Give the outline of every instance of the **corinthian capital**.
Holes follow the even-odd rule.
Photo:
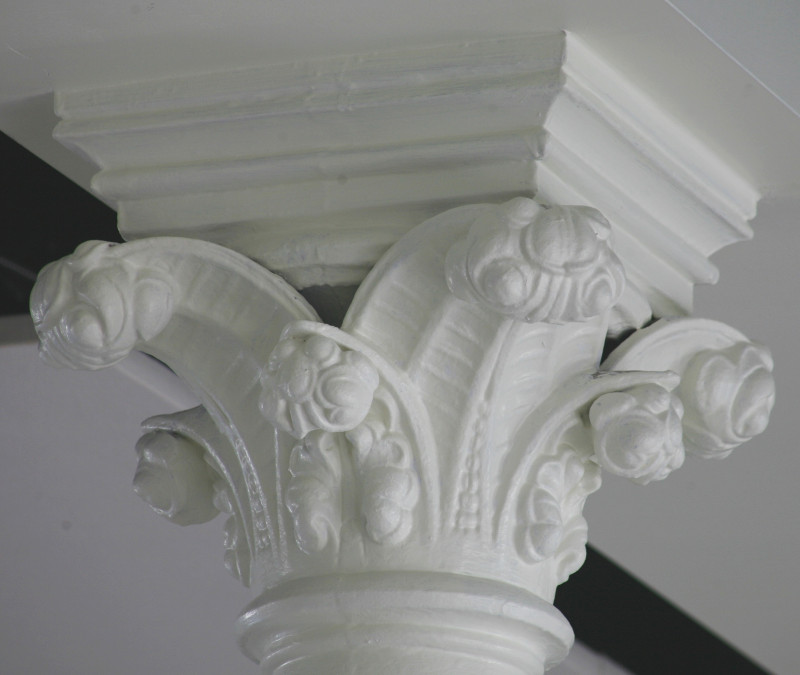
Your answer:
[[[363,283],[340,329],[328,325],[279,277],[241,256],[213,244],[185,239],[152,239],[111,247],[94,243],[44,270],[33,295],[33,311],[46,359],[65,366],[96,368],[114,363],[134,348],[156,355],[190,382],[204,404],[197,410],[148,420],[141,444],[135,491],[160,514],[180,524],[206,521],[221,511],[230,514],[225,529],[226,566],[234,575],[263,592],[239,622],[244,648],[268,672],[306,672],[341,658],[340,672],[376,672],[383,650],[422,649],[428,670],[456,663],[467,672],[479,672],[489,659],[510,674],[524,661],[528,672],[539,672],[565,655],[573,636],[567,623],[551,604],[557,586],[584,562],[587,527],[581,511],[588,495],[599,488],[604,470],[643,484],[662,479],[684,463],[684,442],[701,456],[717,456],[764,427],[773,396],[766,352],[729,328],[710,322],[659,323],[634,333],[598,368],[614,306],[623,295],[624,268],[613,252],[608,223],[597,212],[581,207],[545,207],[525,197],[499,205],[473,205],[450,210],[413,229],[384,255]],[[329,637],[308,641],[309,627]],[[516,609],[496,610],[499,596]],[[461,637],[471,642],[470,657],[462,652]],[[494,631],[504,634],[502,650]]]
[[[160,515],[180,525],[200,524],[223,514],[224,567],[257,595],[237,623],[243,649],[266,673],[362,675],[395,672],[538,675],[565,656],[573,639],[571,627],[552,604],[556,589],[584,562],[587,537],[584,503],[609,473],[645,486],[692,467],[687,455],[720,458],[765,428],[774,400],[769,351],[721,323],[690,318],[694,285],[717,279],[708,257],[721,246],[747,237],[759,193],[720,158],[582,44],[559,33],[202,75],[58,94],[58,138],[98,163],[93,187],[117,208],[125,244],[88,243],[43,270],[32,296],[32,312],[47,362],[90,370],[112,365],[136,349],[155,356],[187,382],[202,403],[195,409],[145,420],[133,489]]]

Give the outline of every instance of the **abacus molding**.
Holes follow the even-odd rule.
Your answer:
[[[679,127],[571,36],[555,34],[287,65],[58,94],[58,138],[99,164],[94,189],[117,205],[125,245],[88,242],[41,272],[30,302],[44,357],[53,365],[94,369],[114,364],[136,349],[160,358],[193,388],[201,407],[145,421],[133,488],[158,514],[185,526],[226,513],[224,562],[231,573],[260,594],[238,621],[242,648],[266,673],[379,672],[541,673],[565,657],[574,638],[567,621],[551,604],[556,587],[583,563],[587,533],[582,507],[606,471],[642,484],[664,479],[684,462],[685,452],[719,459],[765,428],[774,397],[770,352],[723,323],[687,318],[694,284],[717,279],[708,254],[747,235],[758,194],[685,129]],[[340,328],[325,324],[297,290],[359,285]]]
[[[558,33],[277,65],[84,90],[56,92],[57,139],[99,166],[92,188],[117,209],[122,237],[187,236],[219,243],[256,260],[300,289],[314,285],[358,285],[384,252],[414,226],[451,207],[478,202],[500,202],[521,194],[554,204],[580,204],[598,208],[613,225],[616,250],[625,263],[629,283],[626,295],[615,311],[640,324],[648,320],[651,309],[661,316],[691,312],[693,285],[716,282],[717,271],[707,258],[720,247],[752,236],[748,222],[755,214],[759,193],[690,132],[666,116],[636,86],[619,75],[572,34]]]

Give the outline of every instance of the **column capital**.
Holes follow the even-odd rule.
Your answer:
[[[720,457],[765,428],[775,394],[769,352],[723,324],[687,318],[694,284],[716,280],[708,255],[727,243],[747,237],[758,194],[716,156],[579,43],[553,34],[125,85],[106,90],[59,93],[57,138],[97,161],[96,191],[117,204],[125,245],[90,242],[42,271],[31,299],[43,355],[54,365],[93,369],[112,365],[137,348],[168,364],[199,395],[201,407],[145,421],[134,488],[160,515],[180,524],[200,523],[225,512],[225,566],[261,594],[239,621],[243,649],[269,673],[374,673],[388,659],[397,671],[539,673],[565,656],[572,641],[571,628],[551,604],[556,588],[584,562],[587,527],[581,510],[606,471],[642,484],[664,479],[683,464],[686,450],[702,457]],[[340,327],[325,324],[298,291],[319,285],[359,287]]]
[[[608,221],[590,207],[543,207],[528,198],[517,198],[505,204],[466,206],[447,211],[410,231],[387,252],[363,282],[340,328],[326,325],[284,280],[239,254],[207,242],[177,238],[151,238],[115,246],[92,242],[42,271],[33,294],[33,313],[44,355],[52,364],[88,368],[108,366],[136,348],[159,357],[190,384],[204,404],[199,408],[146,421],[134,489],[161,515],[185,525],[226,513],[225,564],[235,576],[265,592],[240,621],[245,649],[266,672],[310,673],[335,662],[343,673],[374,673],[377,659],[390,658],[401,673],[412,667],[433,670],[448,662],[468,672],[518,672],[539,673],[565,656],[572,639],[568,624],[551,605],[556,587],[584,562],[587,527],[581,511],[588,495],[600,487],[602,469],[646,485],[682,466],[685,446],[701,456],[721,456],[765,427],[774,396],[769,353],[720,323],[683,319],[635,331],[600,365],[612,309],[622,295],[625,268],[612,251]]]

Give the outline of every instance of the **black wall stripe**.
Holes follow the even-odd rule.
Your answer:
[[[766,671],[593,548],[588,546],[585,565],[557,590],[555,604],[571,623],[577,638],[594,650],[605,654],[636,675],[766,675]]]
[[[116,213],[4,134],[0,134],[0,165],[2,172],[0,182],[0,194],[2,198],[2,221],[0,225],[0,315],[27,313],[29,294],[38,271],[47,263],[71,253],[79,243],[91,239],[121,242],[116,226]]]

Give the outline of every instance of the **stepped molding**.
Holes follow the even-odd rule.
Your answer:
[[[534,197],[544,205],[583,205],[597,208],[611,224],[616,252],[627,269],[628,287],[612,318],[611,329],[616,335],[645,324],[651,317],[689,314],[695,283],[714,283],[718,272],[708,257],[722,246],[751,237],[748,221],[754,216],[759,193],[725,164],[721,155],[668,116],[638,86],[625,80],[573,34],[556,33],[291,63],[57,93],[58,139],[99,166],[92,188],[118,209],[120,230],[127,240],[151,236],[185,236],[221,244],[256,260],[301,289],[319,285],[357,286],[388,248],[419,223],[451,207],[479,202],[500,203],[516,195]]]

